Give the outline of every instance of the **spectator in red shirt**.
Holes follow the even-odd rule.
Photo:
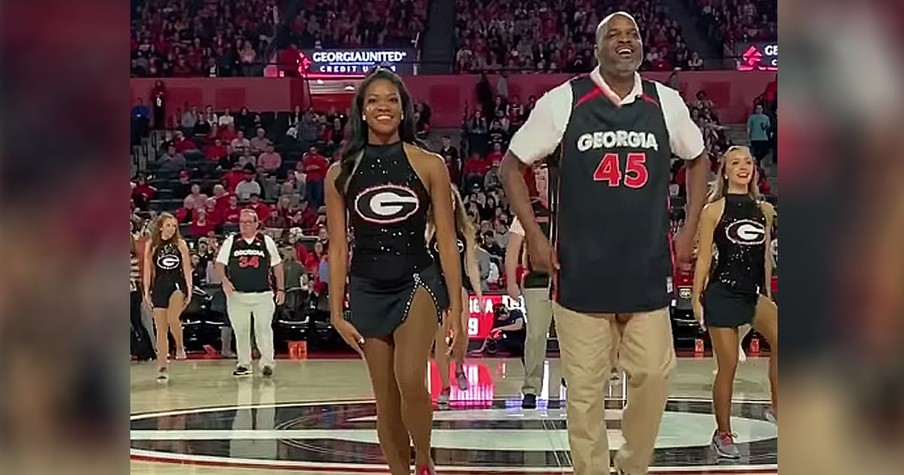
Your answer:
[[[208,160],[217,162],[221,162],[228,157],[228,152],[227,148],[223,143],[223,141],[219,138],[214,139],[214,144],[208,147],[205,155]]]
[[[175,131],[175,137],[173,143],[176,153],[181,154],[188,151],[194,151],[198,150],[197,145],[189,139],[185,138],[181,131]]]
[[[227,145],[231,145],[232,141],[237,138],[237,133],[235,128],[233,124],[227,124],[226,126],[219,129],[218,134],[219,138],[223,144]]]
[[[314,229],[316,225],[317,213],[309,207],[307,201],[301,201],[298,207],[291,218],[291,225],[299,227],[305,230]]]
[[[229,206],[225,209],[223,213],[224,223],[229,224],[233,224],[238,225],[241,211],[241,209],[238,205],[238,197],[235,195],[229,195]]]
[[[213,226],[217,227],[222,224],[222,211],[217,208],[217,202],[215,198],[209,198],[206,203],[205,209],[206,211],[206,219],[213,224]],[[222,201],[228,205],[227,200]]]
[[[296,260],[303,265],[307,261],[308,250],[304,243],[300,240],[303,236],[303,231],[299,228],[292,228],[288,230],[288,243],[294,246],[296,253]]]
[[[482,186],[486,172],[489,170],[490,166],[489,162],[485,159],[481,157],[478,153],[474,152],[464,165],[463,170],[465,189],[472,189],[472,184],[476,183]]]
[[[301,60],[301,52],[293,42],[287,49],[281,50],[278,54],[278,60],[279,68],[282,70],[285,77],[299,77],[299,72]]]
[[[141,209],[147,209],[147,204],[156,194],[156,188],[148,184],[145,176],[139,175],[136,180],[137,184],[132,190],[132,199],[135,200],[137,207]]]
[[[213,188],[213,195],[211,199],[215,200],[217,210],[220,211],[224,210],[228,205],[228,201],[229,193],[226,192],[225,187],[221,184],[216,184]]]
[[[251,194],[249,199],[249,203],[246,207],[256,211],[254,212],[258,215],[258,219],[262,222],[266,220],[270,215],[270,207],[266,204],[260,201],[260,196],[257,194]]]
[[[215,231],[216,225],[207,218],[207,210],[204,208],[199,208],[195,210],[195,214],[190,227],[190,232],[192,237],[197,238],[207,236],[210,231]]]
[[[319,154],[316,146],[311,146],[308,153],[302,158],[303,170],[306,175],[306,181],[305,192],[307,201],[314,207],[318,207],[324,203],[323,199],[324,195],[324,181],[329,164],[328,160],[323,156]]]
[[[489,163],[489,167],[496,166],[500,165],[503,157],[502,144],[496,141],[493,145],[493,151],[488,154],[487,159]]]
[[[234,194],[237,186],[241,182],[245,179],[245,172],[242,167],[242,163],[236,162],[231,170],[224,175],[223,178],[224,185],[226,189],[230,194]]]
[[[193,201],[186,199],[181,207],[175,211],[174,215],[180,224],[185,223],[191,223],[195,207]]]
[[[320,262],[326,258],[325,246],[323,241],[318,240],[314,243],[313,252],[307,254],[306,258],[303,262],[308,273],[318,274]]]

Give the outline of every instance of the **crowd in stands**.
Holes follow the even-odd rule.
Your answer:
[[[428,24],[428,0],[368,0],[355,9],[337,0],[304,0],[297,16],[288,23],[288,35],[280,40],[278,55],[267,49],[277,37],[277,26],[289,2],[282,0],[137,0],[132,3],[131,42],[131,72],[133,77],[206,77],[263,76],[264,66],[273,61],[297,66],[300,50],[319,48],[413,47]],[[678,67],[687,70],[701,70],[704,63],[697,52],[689,50],[677,21],[666,14],[659,0],[457,0],[455,72],[503,71],[588,72],[594,65],[595,30],[600,20],[612,10],[631,11],[639,23],[646,49],[642,70],[665,71]],[[706,36],[733,56],[735,41],[771,41],[777,37],[776,0],[687,0]]]
[[[369,0],[349,9],[349,2],[338,0],[304,0],[300,12],[291,24],[291,40],[302,49],[321,48],[391,47],[411,47],[420,33],[425,29],[427,22],[427,0]]]
[[[667,17],[656,0],[533,0],[525,2],[514,0],[458,0],[456,31],[457,43],[456,72],[468,72],[513,70],[524,71],[577,73],[590,71],[596,63],[594,52],[596,28],[601,20],[612,11],[620,10],[629,11],[635,16],[642,34],[646,52],[641,70],[665,71],[677,67],[692,70],[702,69],[702,61],[696,53],[689,50],[676,20]]]
[[[132,0],[131,5],[131,76],[136,77],[192,77],[259,76],[263,74],[264,53],[275,35],[275,27],[279,18],[280,4],[279,0]]]
[[[777,41],[777,0],[686,0],[689,4],[691,12],[696,12],[698,27],[713,43],[721,47],[727,57],[736,56],[735,46],[736,42],[742,41],[746,42]]]
[[[146,169],[134,176],[131,185],[131,219],[133,232],[139,237],[146,236],[159,212],[170,212],[180,222],[180,233],[190,244],[196,272],[195,282],[201,285],[217,283],[212,264],[219,244],[225,235],[237,231],[240,211],[245,208],[252,208],[260,219],[262,230],[279,242],[285,256],[305,269],[293,280],[316,295],[326,287],[326,253],[328,237],[325,225],[324,182],[327,169],[341,147],[347,114],[333,108],[326,112],[296,109],[292,112],[250,112],[246,107],[237,112],[226,109],[217,111],[211,106],[185,104],[161,120],[154,120],[154,109],[137,103],[132,112],[132,122],[160,122],[160,127],[138,127],[144,129],[157,128],[165,137]],[[421,137],[429,133],[429,106],[418,103],[415,117]]]

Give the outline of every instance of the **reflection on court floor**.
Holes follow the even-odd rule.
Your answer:
[[[178,463],[182,473],[233,473],[237,470],[319,473],[385,472],[375,431],[375,409],[365,380],[360,382],[359,360],[280,363],[276,380],[227,378],[228,362],[191,363],[179,369],[168,386],[153,384],[153,371],[141,366],[132,367],[133,413],[131,424],[132,473],[172,473],[164,470]],[[568,390],[559,386],[558,361],[547,362],[542,393],[537,410],[520,409],[521,366],[517,360],[480,360],[466,366],[471,385],[466,392],[453,388],[451,410],[435,412],[433,437],[434,457],[439,473],[466,472],[561,473],[570,471],[564,401]],[[714,426],[710,401],[701,397],[713,364],[704,360],[682,360],[673,384],[687,386],[703,384],[694,394],[670,399],[657,442],[652,473],[775,473],[777,465],[777,427],[764,420],[765,400],[738,401],[734,406],[732,424],[742,456],[739,461],[719,461],[709,444]],[[607,402],[607,427],[611,449],[621,446],[621,413],[625,401],[624,386],[617,380],[610,387]],[[767,383],[759,380],[754,367],[739,376],[739,389]],[[434,366],[429,383],[434,399],[439,392],[438,375]],[[343,379],[347,378],[348,391],[329,391]],[[319,378],[325,388],[315,389]]]

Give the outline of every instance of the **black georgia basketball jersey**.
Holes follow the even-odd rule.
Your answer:
[[[748,195],[732,195],[725,195],[725,207],[721,218],[714,231],[714,240],[718,253],[710,278],[710,282],[720,282],[741,293],[756,294],[763,289],[765,277],[766,227],[766,220],[759,203]]]
[[[461,233],[457,233],[456,238],[457,248],[459,256],[459,260],[461,269],[461,281],[463,286],[469,291],[473,290],[467,275],[466,264],[466,242],[465,238]],[[428,244],[428,250],[435,263],[441,268],[441,264],[438,244],[436,236],[435,232]]]
[[[560,265],[554,295],[559,304],[574,311],[607,313],[650,311],[666,307],[670,300],[666,281],[672,272],[669,242],[668,185],[671,153],[669,136],[655,83],[643,80],[642,85],[643,95],[630,104],[617,105],[586,75],[572,80],[573,105],[569,121],[561,142],[555,240]]]
[[[256,293],[272,291],[271,278],[271,257],[266,245],[265,237],[259,233],[248,243],[240,234],[233,235],[227,268],[229,278],[237,292]]]
[[[161,243],[155,252],[154,259],[155,270],[154,277],[155,284],[164,280],[172,282],[180,282],[184,280],[182,256],[177,244],[175,241]]]
[[[354,234],[354,248],[349,274],[359,277],[388,281],[403,280],[428,267],[433,261],[427,249],[425,234],[427,220],[426,214],[431,202],[428,191],[411,165],[401,142],[395,144],[378,146],[367,145],[358,168],[350,179],[346,195],[346,201]]]

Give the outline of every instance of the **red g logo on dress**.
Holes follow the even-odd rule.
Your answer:
[[[366,221],[382,225],[402,222],[417,212],[420,206],[420,201],[415,192],[406,186],[396,185],[383,185],[363,190],[355,199],[354,210]]]

